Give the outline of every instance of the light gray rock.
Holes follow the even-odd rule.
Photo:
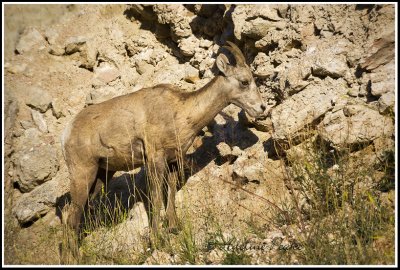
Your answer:
[[[379,97],[384,94],[390,92],[394,92],[395,86],[395,64],[393,60],[387,64],[379,67],[373,70],[373,72],[363,74],[362,80],[366,88],[369,83],[370,85],[370,91],[372,95]]]
[[[262,78],[266,78],[270,77],[275,73],[275,69],[274,66],[270,63],[270,59],[265,53],[261,52],[259,53],[258,53],[251,65],[254,71],[254,75],[257,77]]]
[[[59,36],[58,32],[53,28],[49,28],[45,30],[44,35],[47,41],[50,45],[52,45],[56,44],[56,42]]]
[[[111,253],[116,257],[133,260],[137,259],[140,254],[145,251],[145,244],[148,240],[149,234],[149,224],[147,214],[143,203],[139,201],[129,212],[127,220],[111,228],[107,228],[103,227],[96,230],[84,239],[80,249],[84,256],[86,255],[90,256],[94,251],[98,257],[108,258]]]
[[[157,17],[158,22],[162,24],[169,24],[171,28],[171,35],[175,42],[182,38],[189,37],[192,33],[190,23],[194,14],[189,17],[186,8],[182,5],[173,5],[157,4],[153,6],[153,10]]]
[[[246,155],[242,155],[237,158],[233,165],[233,172],[234,174],[242,179],[247,179],[248,181],[259,180],[257,181],[262,181],[264,177],[265,169],[263,165],[260,160],[254,158],[250,158]]]
[[[44,133],[48,133],[48,127],[46,122],[43,116],[44,115],[39,112],[31,109],[31,114],[33,121],[39,130]]]
[[[27,68],[27,64],[25,63],[10,63],[8,62],[4,64],[4,66],[5,70],[13,74],[23,73]]]
[[[163,251],[158,250],[154,250],[152,254],[148,257],[144,263],[144,265],[170,265],[174,263],[174,257],[167,253]]]
[[[281,30],[285,28],[286,26],[286,22],[282,21],[278,21],[276,22],[268,20],[263,19],[259,17],[252,20],[246,21],[243,26],[242,31],[242,35],[255,39],[259,39],[263,37],[269,33],[271,31],[277,29],[277,30]]]
[[[325,140],[331,143],[332,146],[339,148],[358,143],[367,143],[381,137],[391,137],[394,131],[394,126],[390,118],[379,114],[379,112],[362,105],[348,105],[342,110],[327,113],[324,119],[320,124],[318,128],[319,135]]]
[[[302,90],[310,84],[308,78],[311,74],[311,63],[304,59],[299,60],[295,60],[288,62],[290,63],[285,63],[279,66],[279,68],[275,69],[278,73],[280,89],[287,89],[291,95],[292,94],[296,93]]]
[[[37,49],[44,49],[46,44],[44,37],[40,34],[38,30],[32,27],[28,27],[26,28],[25,28],[20,37],[16,46],[16,50],[21,54],[28,52],[36,48]]]
[[[207,264],[218,265],[222,263],[225,257],[225,252],[220,249],[212,249],[207,255],[206,260]]]
[[[121,90],[121,85],[114,86],[108,85],[106,85],[100,86],[96,84],[90,91],[86,97],[86,104],[90,105],[93,104],[97,104],[118,96],[122,95],[127,93],[125,88]]]
[[[189,64],[185,64],[185,75],[184,80],[191,83],[194,83],[199,80],[199,70],[198,70]]]
[[[73,54],[73,53],[81,51],[83,47],[86,43],[87,42],[87,38],[83,36],[75,36],[68,38],[65,42],[65,52],[68,54]]]
[[[208,48],[212,46],[213,42],[213,41],[206,39],[201,38],[199,44],[200,47],[203,48],[207,49]]]
[[[120,74],[119,70],[113,65],[105,62],[102,62],[102,64],[94,70],[95,78],[104,84],[107,84],[115,80],[122,75]]]
[[[384,113],[388,111],[390,109],[394,110],[395,100],[395,96],[394,92],[389,92],[384,94],[379,98],[378,102],[379,110],[380,113]]]
[[[21,120],[20,123],[23,129],[28,130],[26,129],[34,128],[34,123],[32,121],[28,120]]]
[[[53,44],[55,45],[50,45],[49,52],[49,53],[53,55],[60,56],[65,54],[65,47],[57,44]]]
[[[267,5],[237,5],[232,14],[232,19],[234,26],[234,34],[236,39],[240,40],[242,39],[242,35],[258,39],[264,36],[272,29],[283,29],[286,24],[278,14],[277,6]]]
[[[25,97],[25,102],[27,105],[36,109],[43,113],[47,111],[50,106],[52,99],[51,95],[46,91],[39,87],[35,86],[30,86],[32,87],[27,87],[27,89],[25,89],[26,94]]]
[[[22,194],[22,196],[17,200],[13,209],[13,212],[20,224],[23,224],[37,220],[39,218],[51,210],[57,204],[57,199],[67,192],[67,186],[62,183],[65,182],[65,178],[61,180],[55,180],[49,181],[31,191],[31,192]]]
[[[146,74],[146,73],[149,74],[153,73],[154,69],[154,66],[142,60],[143,61],[138,61],[136,64],[136,68],[137,72],[141,75]]]
[[[271,118],[274,130],[272,137],[275,139],[288,139],[297,135],[295,134],[333,108],[338,100],[344,97],[348,90],[344,81],[334,80],[326,80],[321,84],[309,86],[304,90],[292,96],[277,106],[272,109]]]
[[[195,52],[195,49],[199,47],[200,43],[200,40],[196,37],[193,35],[189,36],[189,37],[181,39],[178,45],[179,49],[180,47],[181,53],[185,56],[193,56]]]
[[[97,62],[98,53],[97,43],[92,40],[88,40],[83,46],[80,51],[80,66],[87,69],[91,70],[95,67]]]
[[[58,120],[58,118],[67,116],[66,108],[64,107],[64,103],[60,100],[56,98],[55,97],[52,101],[52,112],[53,116],[55,116]]]
[[[166,61],[163,66],[158,69],[153,76],[153,81],[152,85],[168,83],[166,84],[174,84],[185,78],[186,72],[184,69],[184,65],[181,65],[177,63],[172,63],[168,61]]]
[[[337,78],[342,77],[344,76],[348,68],[346,61],[346,57],[343,55],[333,55],[325,54],[321,57],[318,57],[315,61],[312,67],[312,71],[314,75],[319,76],[329,76],[333,78]]]
[[[224,142],[222,142],[220,143],[216,146],[219,152],[219,153],[222,157],[226,157],[231,155],[232,154],[232,150],[230,146]]]
[[[35,145],[30,144],[32,145],[32,147],[23,149],[17,153],[15,159],[14,157],[14,162],[16,166],[17,177],[15,180],[18,184],[19,187],[22,192],[29,192],[37,186],[42,184],[45,182],[50,180],[57,172],[59,168],[58,156],[55,147],[47,144]]]
[[[369,56],[363,60],[361,64],[361,68],[369,70],[372,70],[391,61],[393,61],[394,57],[395,43],[395,35],[394,31],[389,33],[388,33],[377,39],[373,42],[372,46],[368,49]]]

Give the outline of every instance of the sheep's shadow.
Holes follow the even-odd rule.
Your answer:
[[[123,173],[122,175],[112,178],[105,189],[106,192],[101,192],[89,202],[81,221],[83,227],[88,225],[88,222],[95,224],[106,224],[115,222],[119,220],[118,215],[122,213],[127,213],[137,202],[143,202],[148,215],[150,211],[146,171],[143,166],[138,173]],[[177,189],[180,190],[191,176],[202,170],[206,166],[213,161],[218,165],[231,160],[221,156],[216,146],[223,141],[231,147],[236,146],[243,150],[255,144],[259,140],[257,136],[240,121],[237,121],[221,111],[220,115],[225,119],[225,124],[219,124],[214,121],[210,123],[207,127],[213,136],[206,136],[204,132],[200,132],[202,136],[200,146],[189,154],[185,155],[183,162],[184,173],[176,163],[169,164],[169,172],[176,171],[180,174]],[[57,215],[61,218],[61,210],[70,200],[70,195],[68,193],[58,199],[57,204]]]

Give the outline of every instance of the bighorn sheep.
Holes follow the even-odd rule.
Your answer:
[[[260,117],[266,109],[251,72],[240,49],[234,43],[228,42],[230,46],[223,46],[234,56],[236,64],[231,64],[226,55],[220,53],[216,60],[216,65],[222,74],[215,77],[201,89],[193,92],[183,92],[170,85],[162,84],[125,95],[116,97],[104,102],[87,107],[81,111],[67,127],[64,131],[62,141],[65,159],[70,173],[70,188],[71,202],[67,224],[78,232],[82,213],[90,192],[96,192],[101,185],[105,175],[109,180],[116,170],[132,170],[132,164],[139,165],[146,163],[156,177],[151,177],[148,184],[150,198],[152,202],[151,229],[153,233],[158,233],[160,222],[160,212],[163,202],[163,195],[160,182],[167,182],[168,190],[166,214],[168,225],[172,228],[177,225],[177,218],[174,205],[176,189],[176,183],[163,175],[167,172],[167,163],[176,161],[178,148],[185,154],[195,137],[223,108],[232,103],[242,108],[252,117]]]

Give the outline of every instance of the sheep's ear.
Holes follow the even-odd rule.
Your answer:
[[[227,57],[223,54],[219,54],[216,60],[216,64],[219,70],[226,76],[228,75],[229,67],[229,61]]]

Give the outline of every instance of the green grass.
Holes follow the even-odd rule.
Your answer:
[[[290,210],[292,219],[287,223],[292,223],[301,231],[297,237],[300,241],[301,250],[293,251],[301,264],[335,265],[340,264],[394,264],[394,212],[389,206],[382,203],[378,186],[394,187],[394,154],[388,154],[386,161],[371,164],[362,159],[360,164],[358,157],[348,149],[340,151],[331,148],[315,136],[309,143],[303,156],[290,155],[286,156],[287,181],[292,188],[291,195],[294,206]],[[376,239],[384,239],[388,245],[383,249],[376,249]],[[286,262],[290,262],[291,253],[282,252],[281,256]],[[368,146],[358,147],[367,154]],[[281,225],[285,223],[284,219],[280,217]]]

